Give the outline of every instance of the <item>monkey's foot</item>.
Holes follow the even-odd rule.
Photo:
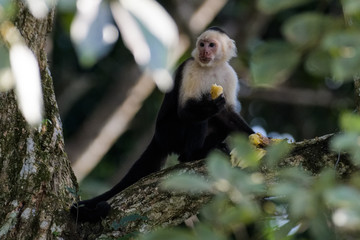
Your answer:
[[[100,202],[95,205],[95,206],[86,201],[75,202],[71,207],[70,212],[73,217],[76,221],[83,222],[90,222],[94,223],[99,221],[107,216],[110,210],[110,205],[105,201]]]

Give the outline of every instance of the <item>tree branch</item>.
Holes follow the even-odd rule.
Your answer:
[[[102,232],[102,237],[120,237],[128,234],[137,232],[144,233],[159,227],[175,226],[182,223],[191,216],[198,213],[200,208],[212,198],[209,194],[199,195],[191,195],[172,192],[164,191],[159,188],[159,183],[175,171],[196,173],[206,175],[206,160],[200,160],[195,162],[179,164],[177,166],[160,171],[142,179],[135,184],[124,190],[111,200],[112,211],[102,224],[93,225],[88,223],[80,225],[79,229],[83,237],[91,239],[96,238]],[[350,174],[357,169],[351,163],[346,154],[340,154],[329,150],[329,143],[334,135],[330,134],[325,136],[292,144],[294,148],[288,157],[281,161],[280,167],[302,166],[307,171],[315,175],[325,168],[334,168],[337,162],[336,170],[342,178],[346,178]],[[274,181],[270,170],[264,169],[265,178],[269,181]],[[126,219],[131,220],[135,221],[126,221]]]

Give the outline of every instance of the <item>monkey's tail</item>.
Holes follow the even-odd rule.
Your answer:
[[[144,152],[131,168],[124,178],[112,188],[108,191],[98,196],[88,200],[78,202],[73,204],[71,208],[71,213],[75,219],[82,222],[86,221],[91,222],[95,222],[99,221],[107,216],[110,210],[110,205],[106,201],[129,186],[133,184],[142,178],[150,174],[159,170],[165,159],[167,153],[158,143],[154,136],[147,148]]]

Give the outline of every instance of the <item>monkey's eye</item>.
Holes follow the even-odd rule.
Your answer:
[[[212,48],[216,46],[216,44],[214,43],[210,43],[209,46],[210,47]]]
[[[199,46],[202,47],[204,47],[206,45],[202,42],[200,42]]]

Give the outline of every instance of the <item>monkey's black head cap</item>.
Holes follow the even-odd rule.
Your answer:
[[[219,32],[227,35],[227,33],[221,28],[217,26],[213,26],[211,27],[210,27],[206,30],[210,30]]]

